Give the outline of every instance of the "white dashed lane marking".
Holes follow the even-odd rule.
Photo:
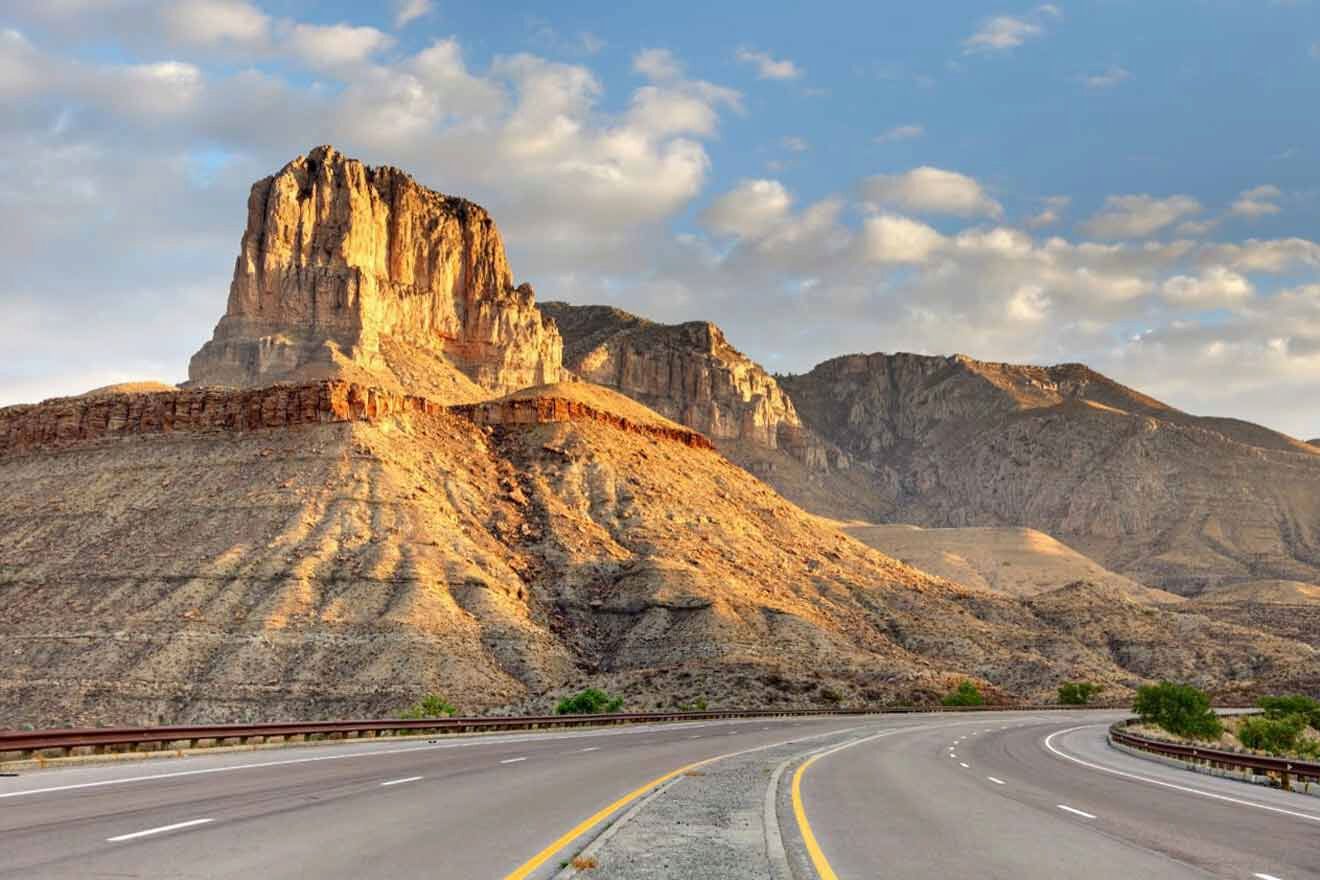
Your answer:
[[[523,757],[519,757],[501,760],[499,763],[502,764],[509,764],[524,761],[528,759],[524,755]]]
[[[1083,811],[1063,804],[1058,804],[1057,807],[1062,810],[1088,819],[1093,819],[1098,818],[1094,815]]]
[[[392,780],[380,783],[382,787],[407,783],[421,780],[423,776],[412,776],[409,777]]]
[[[195,826],[214,822],[213,818],[201,818],[192,820],[107,838],[107,842],[120,842]]]

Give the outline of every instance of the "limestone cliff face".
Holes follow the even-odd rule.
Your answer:
[[[560,302],[542,303],[541,310],[554,319],[565,340],[565,367],[585,379],[620,391],[670,418],[689,426],[718,441],[732,441],[785,450],[813,468],[828,468],[830,451],[803,428],[792,402],[769,373],[729,344],[720,328],[706,321],[664,326],[607,306],[576,306]]]
[[[870,483],[870,518],[930,526],[1020,526],[1043,530],[1118,572],[1150,585],[1192,595],[1209,585],[1269,577],[1315,582],[1320,570],[1320,457],[1314,448],[1268,429],[1236,420],[1192,417],[1077,364],[1045,368],[979,362],[969,358],[876,354],[835,358],[804,375],[780,379],[807,427],[841,447],[862,465],[851,479]]]
[[[486,211],[472,202],[426,190],[401,170],[389,167],[370,168],[323,145],[289,163],[280,172],[252,186],[248,215],[226,309],[213,337],[191,360],[189,380],[198,385],[257,386],[279,381],[345,376],[378,380],[429,394],[468,398],[557,381],[562,357],[560,336],[540,318],[529,284],[515,287],[498,230]]]

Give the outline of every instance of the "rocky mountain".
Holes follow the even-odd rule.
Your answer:
[[[11,724],[146,722],[383,714],[433,690],[471,711],[513,706],[542,709],[564,691],[596,683],[625,694],[632,708],[667,706],[698,697],[720,704],[771,705],[930,699],[968,675],[1003,697],[1046,698],[1060,679],[1087,677],[1121,694],[1167,666],[1204,684],[1249,689],[1263,681],[1297,681],[1320,660],[1315,649],[1237,625],[1169,612],[1098,586],[1077,585],[1050,602],[1029,602],[932,578],[870,548],[796,507],[712,449],[707,439],[603,388],[582,382],[536,388],[478,404],[449,405],[338,380],[241,390],[197,389],[62,399],[0,411],[0,638],[7,650],[0,672],[0,714]],[[1080,638],[1074,631],[1081,609],[1110,639]]]
[[[1038,529],[1066,543],[1110,569],[1145,584],[1189,595],[1221,583],[1274,578],[1314,582],[1320,575],[1320,457],[1314,447],[1248,422],[1188,415],[1076,364],[1045,368],[980,362],[965,356],[875,355],[841,357],[824,363],[805,375],[779,378],[806,426],[846,451],[855,463],[853,479],[867,478],[871,503],[868,519],[931,526],[1011,526]]]
[[[251,187],[246,225],[225,312],[212,337],[193,358],[188,373],[192,384],[242,387],[336,377],[425,393],[442,400],[473,400],[521,387],[558,381],[562,346],[555,329],[542,321],[529,284],[515,287],[499,232],[486,210],[466,200],[433,192],[393,167],[370,168],[322,145]]]
[[[792,403],[766,371],[729,344],[720,328],[710,322],[691,322],[675,325],[659,324],[608,306],[576,306],[561,302],[541,303],[542,312],[553,319],[564,339],[564,366],[580,377],[617,390],[663,414],[732,447],[749,446],[785,451],[811,470],[827,470],[832,459],[840,465],[838,452],[804,430]]]
[[[1025,391],[1005,377],[942,385],[944,373],[928,373],[924,390],[875,388],[866,370],[820,383],[798,376],[782,387],[705,323],[663,327],[613,312],[551,305],[544,321],[527,287],[514,288],[495,227],[479,207],[423,189],[397,169],[370,169],[321,147],[256,186],[227,311],[182,388],[137,383],[0,411],[0,717],[9,725],[179,722],[388,714],[433,691],[469,711],[546,710],[560,694],[592,684],[620,692],[634,710],[705,699],[712,705],[822,705],[931,701],[968,676],[999,701],[1047,699],[1062,679],[1096,680],[1117,698],[1150,678],[1169,674],[1234,695],[1314,682],[1320,652],[1303,638],[1272,635],[1246,621],[1155,601],[1119,578],[1042,543],[1023,554],[1064,559],[1050,579],[1081,572],[1095,582],[1022,584],[974,558],[984,584],[961,585],[897,561],[775,492],[768,480],[825,508],[909,509],[953,519],[961,493],[1010,494],[1032,512],[1038,498],[1072,490],[1085,511],[1141,501],[1135,516],[1155,516],[1146,497],[1210,443],[1250,449],[1210,475],[1234,491],[1286,461],[1304,476],[1312,458],[1245,425],[1202,424],[1148,401],[1124,411],[1118,391],[1059,402],[1061,383],[1046,371]],[[1070,427],[1075,407],[1123,426],[1114,442],[1095,424]],[[1222,534],[1252,526],[1251,507],[1226,510]],[[1012,425],[1040,416],[1031,448],[1019,451]],[[1174,446],[1121,446],[1140,432],[1172,435]],[[1122,466],[1098,486],[1050,483]],[[1134,493],[1102,494],[1132,471],[1143,481]],[[573,373],[559,383],[562,326]]]

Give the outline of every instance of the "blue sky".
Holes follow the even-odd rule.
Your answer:
[[[428,185],[486,203],[504,230],[515,272],[544,298],[610,302],[661,320],[715,319],[734,343],[775,370],[796,371],[846,351],[909,350],[1039,362],[1082,361],[1192,411],[1246,417],[1305,437],[1320,434],[1320,413],[1301,405],[1320,386],[1320,113],[1320,7],[1315,0],[781,5],[744,3],[640,5],[455,3],[313,4],[251,0],[15,0],[0,11],[0,209],[24,222],[0,249],[12,272],[0,286],[0,345],[17,354],[0,365],[0,405],[131,378],[177,379],[221,312],[251,183],[317,143],[330,142],[365,161],[403,166]]]

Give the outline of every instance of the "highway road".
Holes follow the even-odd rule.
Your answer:
[[[942,726],[862,742],[820,757],[801,774],[801,807],[827,865],[820,873],[842,877],[998,877],[1028,880],[1067,878],[1254,878],[1258,880],[1320,878],[1320,799],[1193,773],[1118,752],[1105,743],[1106,718],[1001,717],[955,730]]]
[[[1103,743],[1103,727],[1116,713],[1070,712],[747,720],[290,748],[36,771],[0,781],[0,878],[178,877],[183,878],[454,878],[549,877],[611,817],[642,804],[657,779],[703,776],[692,765],[732,755],[704,766],[797,754],[779,786],[785,806],[796,782],[799,808],[783,807],[774,817],[797,877],[987,877],[1036,878],[1163,877],[1320,878],[1320,800],[1197,775],[1116,753]],[[701,778],[691,778],[687,796],[699,795]],[[771,779],[769,763],[754,778]],[[747,876],[770,876],[750,866]]]

